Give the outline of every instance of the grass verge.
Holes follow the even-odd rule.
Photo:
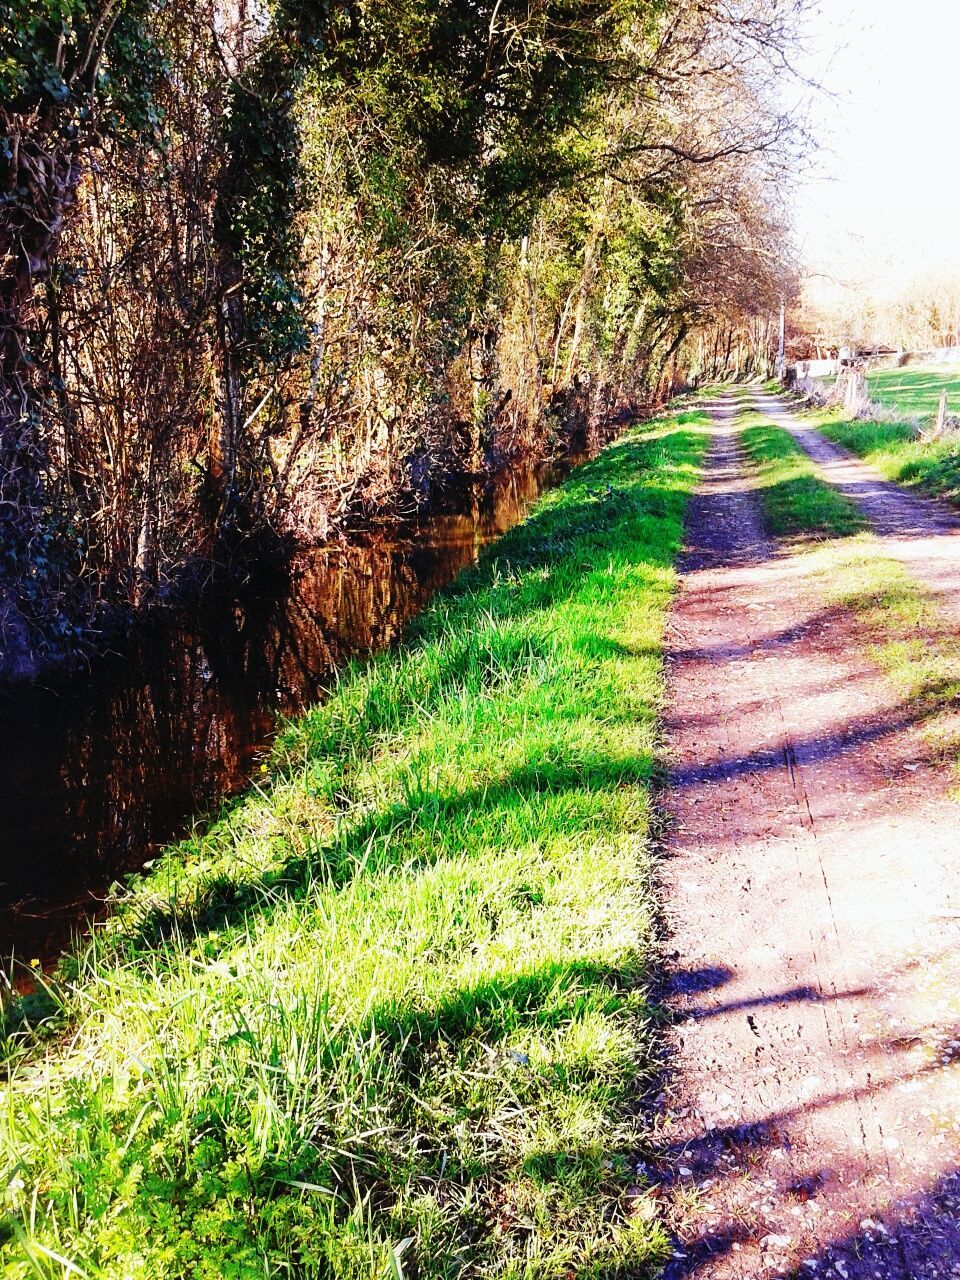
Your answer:
[[[638,1277],[666,1247],[651,1201],[638,1195],[630,1159],[645,1136],[635,1103],[650,1060],[653,1020],[644,985],[653,937],[650,788],[662,687],[661,639],[686,504],[706,441],[694,412],[637,429],[579,471],[423,615],[402,650],[346,669],[333,696],[284,730],[260,785],[207,830],[167,851],[39,1001],[7,1003],[3,1046],[7,1073],[0,1096],[0,1167],[5,1171],[0,1256],[5,1277],[199,1278],[289,1276],[301,1278]]]
[[[787,431],[772,424],[760,413],[748,411],[740,414],[741,440],[755,471],[759,496],[767,525],[772,535],[793,539],[845,536],[862,531],[867,525],[863,515],[852,501],[821,479],[816,465]]]
[[[871,658],[899,692],[903,708],[911,710],[933,755],[960,775],[960,638],[929,592],[915,582],[901,563],[881,554],[873,537],[842,542],[814,553],[812,564],[827,604],[850,611],[857,618]]]

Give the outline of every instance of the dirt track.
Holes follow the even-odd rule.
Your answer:
[[[905,490],[884,480],[871,466],[844,451],[798,419],[782,399],[768,394],[758,393],[753,397],[756,407],[778,425],[788,430],[819,467],[823,478],[855,502],[869,521],[871,528],[882,540],[882,551],[906,563],[913,575],[938,597],[942,607],[960,617],[960,516],[934,500]]]
[[[672,763],[666,802],[674,820],[664,888],[672,934],[672,1004],[679,1019],[663,1165],[672,1172],[672,1199],[681,1224],[668,1277],[808,1276],[930,1278],[960,1275],[960,810],[946,795],[952,780],[932,761],[911,710],[868,662],[850,617],[824,608],[803,557],[780,555],[765,537],[726,405],[719,404],[704,485],[692,508],[682,585],[670,629],[668,733]],[[943,563],[960,565],[954,519],[933,528],[912,508],[910,531],[880,528],[897,554],[931,536],[944,540]],[[884,510],[883,485],[875,499],[879,523]]]

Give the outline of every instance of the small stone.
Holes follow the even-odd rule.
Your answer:
[[[783,1249],[788,1248],[792,1241],[792,1237],[788,1235],[769,1234],[761,1239],[761,1249]]]

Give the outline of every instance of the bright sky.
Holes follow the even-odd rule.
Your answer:
[[[822,151],[812,159],[810,175],[803,180],[796,205],[797,232],[806,265],[840,279],[872,280],[882,292],[893,291],[917,274],[960,267],[960,0],[820,0],[822,10],[809,24],[810,46],[806,69],[837,96],[834,101],[819,99],[814,111],[813,130]]]

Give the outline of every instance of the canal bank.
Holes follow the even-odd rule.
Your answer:
[[[0,689],[0,949],[0,968],[13,956],[24,966],[34,959],[49,967],[92,917],[102,916],[115,886],[249,784],[269,747],[279,722],[323,698],[344,663],[396,645],[406,624],[493,541],[522,519],[538,496],[568,475],[574,460],[563,458],[548,464],[520,464],[484,481],[463,481],[415,520],[356,530],[325,545],[300,550],[289,563],[278,562],[243,585],[215,581],[188,603],[154,610],[86,672],[58,680]]]
[[[7,1008],[6,1052],[11,1066],[0,1119],[0,1155],[14,1168],[0,1253],[10,1276],[31,1276],[54,1260],[74,1273],[156,1280],[163,1276],[551,1276],[633,1273],[663,1257],[666,1244],[652,1201],[637,1192],[631,1160],[646,1135],[637,1102],[653,1058],[647,970],[655,947],[651,823],[663,681],[662,638],[686,507],[706,441],[696,412],[637,427],[554,491],[420,616],[400,650],[343,668],[329,697],[284,728],[260,782],[208,828],[168,850],[43,998]],[[31,1031],[23,1015],[46,1018]]]

